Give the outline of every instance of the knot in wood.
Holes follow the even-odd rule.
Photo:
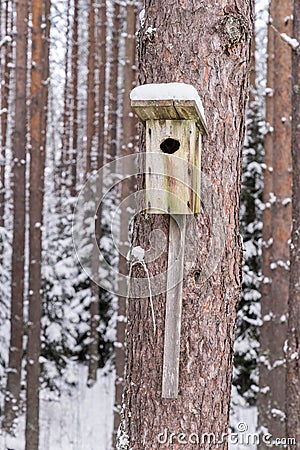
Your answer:
[[[240,15],[228,14],[222,20],[221,25],[221,29],[223,36],[223,42],[224,40],[223,46],[230,55],[238,44],[244,40],[246,25],[244,18]]]
[[[238,43],[239,41],[240,43],[243,38],[245,30],[244,22],[242,17],[235,16],[231,15],[228,15],[224,20],[224,32],[229,42],[234,43]]]

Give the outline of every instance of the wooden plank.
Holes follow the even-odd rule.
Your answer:
[[[179,374],[180,344],[181,327],[182,305],[182,291],[184,263],[185,234],[186,230],[186,215],[179,215],[177,216],[170,216],[169,240],[168,259],[168,273],[167,282],[166,307],[164,345],[163,365],[162,394],[162,398],[177,398],[178,394]]]
[[[198,105],[195,100],[162,100],[131,100],[131,106],[142,121],[151,120],[191,120],[196,122],[202,134],[207,134],[207,126],[203,111],[200,110]]]
[[[142,121],[151,120],[161,120],[159,119],[167,120],[165,119],[172,120],[176,120],[180,119],[174,106],[173,100],[132,100],[130,104]]]
[[[146,207],[148,213],[161,214],[190,214],[197,213],[195,200],[194,187],[199,185],[197,178],[200,172],[191,170],[201,156],[195,154],[197,145],[197,152],[199,149],[198,143],[201,138],[197,129],[194,121],[180,120],[167,120],[162,122],[155,120],[148,120],[146,124],[146,150],[147,148],[145,174],[146,172]],[[176,140],[180,143],[179,149],[173,154],[167,154],[162,152],[160,148],[161,143],[167,138],[172,138]]]

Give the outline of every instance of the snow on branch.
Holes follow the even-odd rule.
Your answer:
[[[10,43],[12,40],[10,36],[5,36],[0,42],[0,48],[6,44],[6,43]]]
[[[270,24],[274,31],[280,34],[281,39],[289,45],[294,51],[298,51],[298,49],[300,45],[299,41],[295,38],[293,38],[289,36],[285,33],[280,33],[278,29],[272,24],[272,20],[270,23]]]
[[[293,50],[297,50],[300,45],[299,41],[297,40],[298,39],[292,38],[285,33],[281,33],[280,35],[283,41],[287,43]]]

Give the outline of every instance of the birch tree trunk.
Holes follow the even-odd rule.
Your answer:
[[[292,147],[293,181],[292,214],[293,223],[292,230],[291,259],[291,271],[289,301],[288,340],[287,363],[287,436],[296,439],[297,445],[291,448],[300,449],[300,368],[299,364],[300,352],[300,87],[300,52],[298,47],[297,51],[293,50],[292,63]],[[300,35],[300,2],[294,1],[293,24],[293,36],[299,39]]]
[[[12,431],[13,423],[19,412],[23,347],[23,332],[24,328],[23,317],[24,287],[24,263],[25,241],[25,183],[26,165],[25,167],[27,141],[26,137],[27,129],[27,106],[26,102],[27,76],[27,63],[28,5],[27,0],[19,0],[16,6],[16,43],[15,94],[15,112],[14,127],[12,139],[13,159],[12,177],[13,195],[13,214],[14,218],[13,227],[12,279],[11,304],[11,323],[9,357],[7,372],[7,379],[3,426],[6,431]]]
[[[209,271],[206,266],[212,237],[212,224],[214,220],[215,204],[202,203],[202,212],[195,216],[195,227],[188,227],[185,246],[187,254],[193,253],[195,260],[194,266],[185,268],[186,273],[183,284],[183,305],[181,326],[179,391],[177,399],[162,399],[162,373],[165,308],[165,294],[154,296],[153,301],[157,331],[154,335],[149,298],[129,299],[124,421],[121,430],[121,440],[129,440],[128,448],[150,450],[164,442],[174,449],[188,448],[197,443],[199,449],[215,448],[217,440],[219,449],[227,449],[227,440],[221,433],[227,433],[232,372],[233,341],[237,306],[240,297],[241,281],[241,242],[239,232],[239,204],[241,169],[241,153],[244,137],[245,102],[248,91],[248,78],[250,58],[250,36],[252,32],[252,4],[250,0],[226,1],[220,4],[210,0],[204,4],[194,0],[177,2],[152,0],[145,0],[145,21],[139,37],[139,83],[187,82],[195,86],[203,102],[209,130],[202,149],[202,170],[207,178],[203,175],[202,192],[204,202],[205,192],[212,201],[214,194],[219,200],[223,235],[219,236],[224,245],[223,250],[215,254],[213,268]],[[151,248],[150,233],[154,230],[161,230],[168,240],[169,216],[140,214],[135,221],[133,245],[142,247],[146,252]],[[166,270],[168,256],[162,247],[161,255],[146,265],[150,278]],[[137,264],[132,272],[135,277],[145,277],[144,268]],[[204,433],[213,433],[210,439],[205,439]],[[143,138],[140,150],[145,150]]]

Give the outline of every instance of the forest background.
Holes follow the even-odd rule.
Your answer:
[[[0,174],[0,362],[1,448],[54,450],[59,449],[110,449],[119,427],[123,388],[126,299],[117,295],[115,271],[128,272],[125,255],[130,248],[131,237],[126,224],[127,217],[116,218],[111,232],[111,219],[120,202],[134,189],[134,183],[114,178],[114,161],[123,156],[137,153],[142,127],[130,108],[129,93],[138,81],[137,38],[142,35],[151,42],[157,29],[145,26],[143,5],[138,1],[88,1],[84,0],[50,1],[3,0],[0,7],[1,95],[0,113],[1,145]],[[292,117],[296,85],[291,56],[300,50],[292,17],[298,6],[287,0],[281,1],[256,0],[255,18],[243,162],[240,227],[243,243],[243,287],[237,315],[230,427],[233,432],[244,422],[250,431],[267,430],[275,436],[286,436],[288,404],[299,410],[299,402],[289,384],[296,372],[288,361],[298,362],[299,354],[288,346],[296,322],[288,324],[289,311],[293,311],[295,321],[299,321],[289,282],[292,209],[292,145],[296,135],[292,133]],[[91,281],[77,259],[72,236],[72,226],[83,242],[91,226],[87,219],[84,230],[77,230],[72,220],[79,192],[88,178],[104,165],[103,190],[108,192],[97,212],[95,231],[101,255],[114,270],[108,272],[96,257],[94,269],[105,282],[99,286]],[[86,204],[87,211],[95,205]]]

